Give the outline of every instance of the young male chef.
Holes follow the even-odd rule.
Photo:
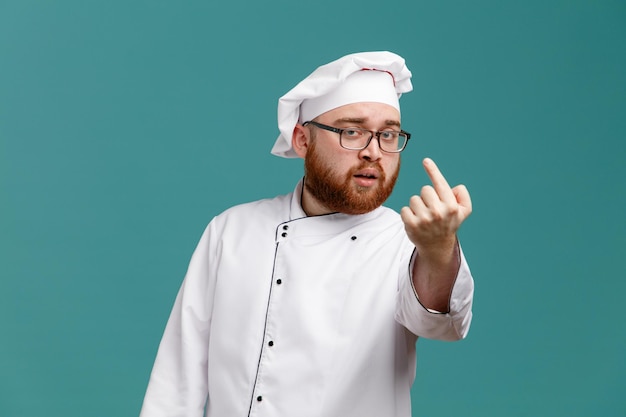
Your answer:
[[[170,316],[158,353],[142,408],[141,417],[207,416],[214,417],[258,416],[269,417],[411,417],[410,389],[415,376],[416,358],[415,344],[418,337],[452,341],[466,337],[472,316],[473,280],[457,239],[457,229],[471,213],[471,199],[464,185],[451,188],[433,161],[427,158],[422,163],[432,183],[410,198],[400,214],[382,205],[393,189],[399,171],[401,153],[409,143],[410,134],[402,130],[399,97],[412,89],[411,74],[402,57],[386,51],[351,54],[318,68],[278,101],[278,122],[280,133],[271,153],[285,158],[304,158],[304,175],[291,193],[230,208],[212,219],[200,240]]]

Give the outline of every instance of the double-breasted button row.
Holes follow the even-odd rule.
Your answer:
[[[288,235],[289,227],[289,225],[285,224],[280,227],[280,236],[285,239]],[[268,342],[267,340],[267,345],[270,349],[271,348],[275,346],[275,341],[273,340],[269,340]],[[281,278],[276,278],[275,281],[276,285],[282,285],[283,283],[283,279]],[[263,396],[259,394],[256,398],[257,403],[261,403],[263,400]]]

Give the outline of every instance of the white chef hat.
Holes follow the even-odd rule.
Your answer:
[[[379,102],[391,105],[399,110],[399,98],[401,94],[412,90],[411,73],[406,66],[403,58],[391,52],[383,51],[379,52],[366,52],[351,54],[318,68],[286,94],[278,100],[278,125],[281,132],[272,149],[272,154],[288,158],[298,157],[292,148],[292,136],[295,125],[314,118],[325,112],[344,105],[359,102]]]

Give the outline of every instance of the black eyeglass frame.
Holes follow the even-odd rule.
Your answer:
[[[403,151],[406,147],[411,137],[411,134],[403,130],[397,131],[393,131],[400,134],[405,135],[406,139],[403,146],[396,151],[388,151],[383,149],[380,142],[380,134],[386,131],[372,131],[367,129],[357,128],[348,128],[346,129],[338,128],[323,124],[313,121],[305,121],[302,126],[312,125],[324,130],[330,131],[339,134],[339,138],[340,146],[345,149],[352,150],[362,150],[367,148],[370,144],[374,136],[377,138],[379,147],[383,152],[390,153],[399,153]],[[370,136],[366,143],[363,147],[359,148],[352,148],[344,146],[342,140],[342,133],[347,130],[357,130],[369,132]]]

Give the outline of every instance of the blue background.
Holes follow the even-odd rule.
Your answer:
[[[626,207],[626,3],[622,1],[370,1],[322,0],[315,2],[269,1],[70,1],[0,0],[0,417],[63,416],[132,416],[138,413],[162,331],[194,246],[209,219],[233,204],[290,192],[303,171],[301,161],[276,158],[268,153],[278,133],[275,114],[277,99],[319,65],[358,50],[391,50],[404,56],[414,75],[414,91],[402,97],[404,128],[413,133],[397,188],[387,204],[399,210],[428,180],[419,163],[425,155],[435,159],[451,183],[465,183],[473,196],[474,213],[461,229],[462,243],[476,279],[474,322],[468,339],[458,344],[420,340],[417,378],[412,392],[415,416],[626,416],[626,326],[624,322]]]

